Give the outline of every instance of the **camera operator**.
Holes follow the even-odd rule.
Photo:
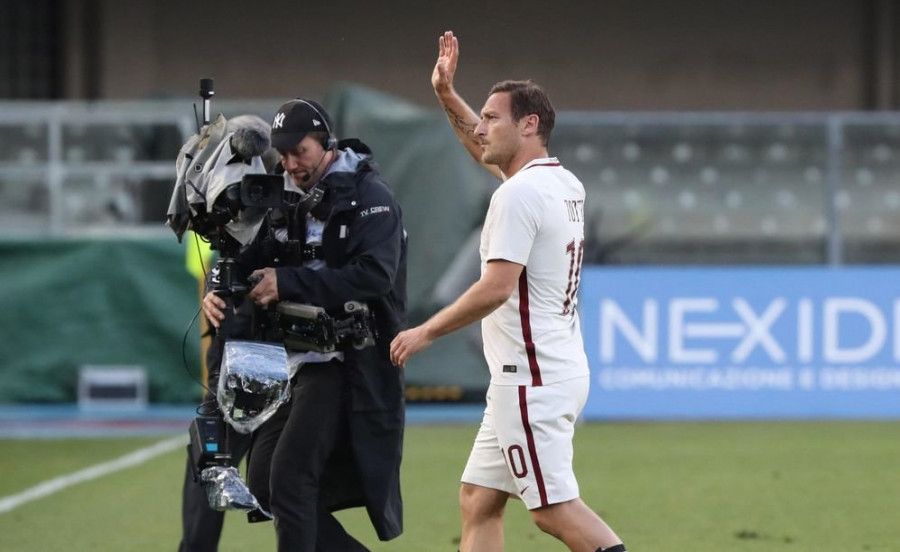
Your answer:
[[[342,347],[329,353],[288,350],[293,397],[254,433],[249,459],[248,485],[264,509],[273,513],[279,550],[352,552],[367,549],[345,531],[331,512],[344,508],[364,506],[380,540],[389,540],[402,533],[402,507],[399,472],[404,424],[403,375],[389,361],[389,343],[406,325],[406,239],[399,206],[371,159],[371,150],[356,138],[337,142],[329,116],[318,103],[297,98],[282,105],[272,123],[272,144],[282,156],[286,194],[290,199],[283,221],[270,216],[268,235],[277,238],[276,255],[266,260],[265,243],[259,249],[250,281],[259,281],[246,296],[258,305],[269,308],[281,300],[310,304],[339,316],[348,300],[365,304],[374,315],[376,335],[374,347]],[[216,328],[225,320],[226,301],[214,294],[204,296],[203,311]]]

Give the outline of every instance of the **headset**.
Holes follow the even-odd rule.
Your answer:
[[[294,101],[302,102],[311,108],[320,118],[325,126],[325,129],[327,133],[327,138],[321,143],[325,150],[333,150],[337,148],[338,140],[331,130],[328,120],[314,104],[304,99],[298,98]]]

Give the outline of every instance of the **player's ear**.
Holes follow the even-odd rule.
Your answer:
[[[536,114],[530,114],[523,117],[520,121],[520,128],[523,136],[529,136],[537,134],[539,123],[539,116]]]

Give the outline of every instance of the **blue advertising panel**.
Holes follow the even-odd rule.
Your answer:
[[[591,394],[584,412],[586,418],[682,419],[775,418],[900,418],[900,268],[659,268],[631,269],[586,266],[580,288],[579,310],[592,377]]]

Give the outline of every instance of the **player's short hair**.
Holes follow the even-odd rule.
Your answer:
[[[514,121],[518,122],[523,117],[535,113],[539,119],[538,134],[541,138],[544,146],[548,145],[551,134],[555,124],[555,111],[548,95],[543,88],[529,79],[524,81],[508,80],[499,82],[491,88],[489,95],[502,92],[509,93],[512,116]]]

